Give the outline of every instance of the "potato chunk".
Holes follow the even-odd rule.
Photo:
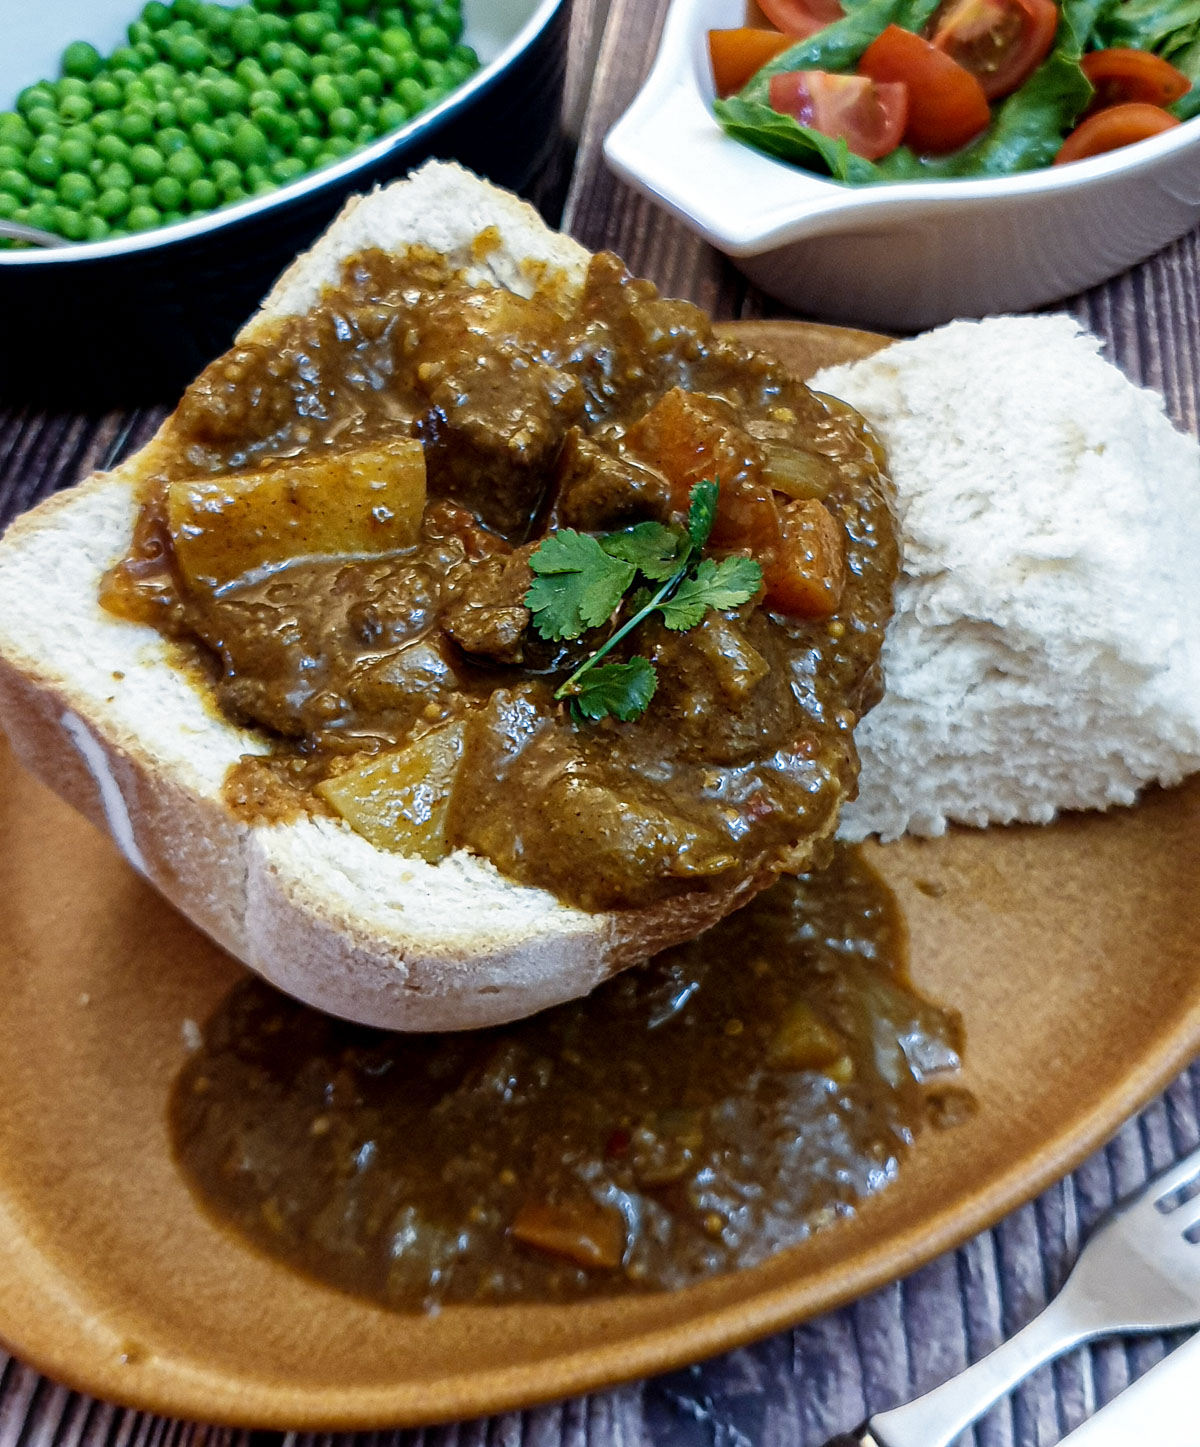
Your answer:
[[[316,792],[356,831],[377,847],[423,858],[433,864],[447,855],[446,822],[449,802],[462,754],[463,725],[456,721],[428,733],[411,744],[386,753],[317,785]]]
[[[238,473],[171,482],[167,492],[167,519],[180,569],[189,588],[213,591],[259,568],[307,556],[374,555],[409,547],[416,543],[427,492],[422,444],[412,438],[395,438],[373,446],[297,459]]]

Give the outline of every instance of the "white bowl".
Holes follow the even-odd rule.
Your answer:
[[[633,104],[605,139],[605,158],[622,178],[666,207],[729,257],[762,290],[811,316],[900,330],[921,329],[953,318],[1033,308],[1087,288],[1137,262],[1190,229],[1200,217],[1200,118],[1135,145],[1072,165],[992,179],[894,183],[852,188],[808,173],[736,142],[722,131],[712,113],[713,87],[705,32],[744,24],[745,0],[672,0],[655,66]]]

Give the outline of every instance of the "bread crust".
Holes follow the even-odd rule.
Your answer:
[[[685,895],[635,910],[590,914],[503,878],[488,862],[459,851],[438,865],[379,852],[337,820],[308,819],[282,825],[246,824],[229,812],[221,788],[225,769],[244,753],[264,750],[262,738],[230,725],[172,662],[169,644],[150,628],[114,619],[96,601],[101,576],[129,546],[139,481],[153,471],[161,434],[119,469],[92,477],[19,518],[0,541],[0,721],[22,763],[116,841],[129,862],[217,943],[280,988],[328,1012],[388,1029],[426,1031],[481,1027],[514,1019],[588,992],[614,972],[711,925],[770,881],[765,876],[730,890]],[[547,229],[531,208],[455,166],[430,164],[409,181],[350,202],[325,235],[284,273],[239,339],[249,341],[267,320],[312,306],[345,257],[372,244],[392,249],[418,241],[442,251],[476,278],[529,294],[549,281],[566,290],[581,283],[589,256],[577,243]]]

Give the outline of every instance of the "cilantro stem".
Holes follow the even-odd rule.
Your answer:
[[[579,693],[577,685],[580,678],[609,653],[665,600],[683,578],[696,550],[690,547],[681,564],[642,608],[622,625],[603,646],[587,658],[555,692],[553,696],[558,701]]]

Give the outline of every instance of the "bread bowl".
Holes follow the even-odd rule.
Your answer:
[[[815,761],[797,764],[820,803],[793,843],[709,886],[674,889],[628,907],[579,908],[565,905],[546,890],[514,884],[479,854],[458,848],[438,863],[378,849],[336,818],[306,815],[281,824],[239,818],[222,795],[228,769],[240,758],[269,752],[262,731],[238,726],[220,715],[194,670],[181,668],[168,640],[152,628],[105,612],[96,601],[104,574],[127,552],[139,512],[139,488],[166,463],[173,439],[170,422],[144,450],[112,474],[97,476],[17,522],[0,549],[0,719],[23,761],[114,837],[130,862],[219,943],[281,988],[328,1011],[390,1028],[430,1030],[479,1026],[513,1018],[585,992],[614,970],[700,931],[765,885],[783,867],[802,867],[835,826],[837,801],[853,782],[852,722],[877,687],[873,669],[886,616],[894,554],[882,482],[863,442],[862,497],[874,508],[867,531],[887,552],[862,621],[863,646],[851,663],[843,711],[829,717]],[[342,273],[342,262],[371,246],[396,255],[418,245],[463,271],[471,284],[528,297],[540,288],[579,292],[588,256],[574,241],[546,230],[531,209],[453,166],[430,165],[409,182],[351,203],[317,245],[285,272],[239,341],[247,353],[259,346],[279,319],[304,314]]]

